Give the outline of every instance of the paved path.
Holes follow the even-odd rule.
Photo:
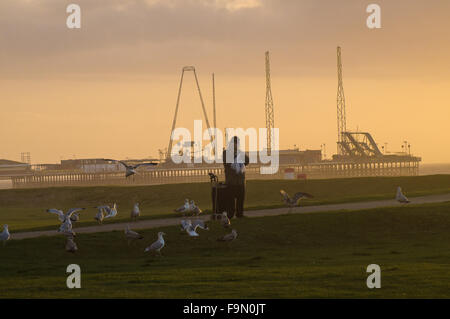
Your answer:
[[[407,205],[446,202],[450,200],[450,193],[447,194],[433,195],[410,198],[411,204],[401,204],[394,200],[384,200],[360,202],[334,204],[311,206],[297,207],[291,210],[291,213],[308,213],[329,212],[345,210],[350,211],[367,209],[385,207],[391,207]],[[143,229],[158,228],[168,226],[179,225],[179,218],[167,218],[163,219],[153,219],[136,222],[117,223],[83,227],[74,227],[75,233],[87,233],[108,232],[118,230],[123,231],[128,223],[135,229]],[[48,230],[46,231],[33,231],[27,232],[11,233],[11,239],[18,239],[33,238],[43,236],[54,236],[60,234],[55,230]],[[248,217],[257,217],[283,215],[287,213],[287,208],[278,208],[274,209],[267,209],[250,211],[246,211],[245,214]],[[209,215],[199,217],[205,220],[210,219]]]

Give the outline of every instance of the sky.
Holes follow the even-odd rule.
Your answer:
[[[182,66],[195,65],[210,122],[213,116],[211,74],[215,74],[216,88],[217,126],[222,129],[229,127],[256,128],[265,127],[265,77],[264,52],[270,51],[275,127],[280,128],[280,148],[320,149],[324,143],[327,158],[336,152],[337,127],[336,110],[337,75],[336,66],[336,46],[342,46],[343,78],[348,129],[370,132],[380,146],[386,145],[389,152],[399,152],[404,140],[411,144],[411,152],[427,163],[450,163],[450,131],[447,123],[450,116],[450,22],[448,15],[450,4],[449,0],[420,1],[414,0],[378,1],[291,0],[70,0],[1,0],[0,8],[0,158],[19,160],[21,152],[31,152],[32,163],[53,163],[72,158],[133,158],[158,157],[158,150],[168,146]],[[192,75],[187,73],[183,85],[177,127],[193,128],[193,120],[204,118]],[[381,29],[368,29],[366,6],[376,2],[381,8]],[[68,29],[66,7],[73,2],[81,7],[81,29]]]

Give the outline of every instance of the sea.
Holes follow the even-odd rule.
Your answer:
[[[419,175],[427,175],[446,174],[450,174],[450,163],[433,163],[427,164],[423,163],[425,164],[420,164],[419,171]],[[0,180],[0,189],[7,189],[12,188],[12,185],[10,180]]]

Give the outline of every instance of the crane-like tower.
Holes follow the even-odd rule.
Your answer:
[[[208,130],[210,133],[210,126],[206,110],[205,105],[201,92],[197,76],[196,71],[194,66],[186,66],[184,67],[183,67],[180,81],[177,99],[175,112],[172,125],[171,134],[167,151],[167,157],[171,157],[172,147],[172,134],[175,128],[176,124],[177,116],[179,108],[179,104],[181,95],[183,81],[184,77],[184,73],[187,71],[192,71],[194,74],[196,84],[201,104]],[[213,143],[213,137],[214,136],[210,135],[211,143]]]
[[[267,151],[269,155],[271,153],[273,136],[272,132],[274,127],[274,114],[273,101],[271,89],[270,70],[270,64],[269,51],[265,51],[265,59],[266,81],[266,89],[265,112],[266,119],[267,137]]]
[[[338,79],[337,102],[337,125],[338,131],[337,150],[338,154],[342,154],[342,149],[341,145],[344,139],[343,133],[346,132],[346,120],[345,99],[344,90],[343,88],[342,71],[341,48],[338,45],[337,50],[337,65]]]

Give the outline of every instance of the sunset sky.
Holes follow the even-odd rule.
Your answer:
[[[380,1],[289,0],[1,0],[0,5],[0,110],[0,158],[20,160],[20,152],[31,151],[32,163],[56,163],[62,159],[103,157],[120,159],[158,156],[158,150],[168,145],[182,66],[195,65],[212,124],[211,72],[216,74],[217,127],[265,127],[265,83],[264,52],[269,49],[271,56],[272,91],[275,111],[275,126],[280,128],[280,148],[318,149],[325,142],[327,158],[336,152],[336,94],[337,90],[336,47],[342,46],[344,87],[347,104],[347,129],[369,131],[380,145],[387,143],[388,152],[401,151],[401,143],[406,140],[411,144],[411,151],[426,163],[450,163],[450,0],[421,1],[411,0]],[[184,84],[177,125],[191,129],[195,120],[203,117],[192,74],[187,73]],[[366,8],[371,2],[381,5],[382,29],[368,29]],[[81,29],[68,29],[66,8],[71,2],[81,6]]]

